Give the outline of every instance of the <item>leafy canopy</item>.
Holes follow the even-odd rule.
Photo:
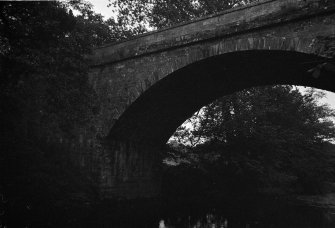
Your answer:
[[[174,158],[188,160],[194,166],[202,167],[215,176],[219,176],[217,182],[222,181],[222,177],[232,181],[229,185],[234,186],[244,186],[248,185],[255,190],[265,189],[273,191],[319,191],[323,182],[333,180],[333,171],[334,154],[328,150],[330,146],[327,141],[333,141],[335,137],[335,127],[332,121],[335,116],[335,111],[325,105],[319,104],[318,100],[325,95],[311,88],[304,95],[294,86],[279,86],[258,87],[245,90],[221,98],[206,106],[191,119],[188,124],[179,127],[170,142],[175,151]]]
[[[130,29],[126,30],[112,19],[104,21],[101,15],[93,12],[90,4],[80,1],[59,2],[55,1],[36,2],[1,2],[0,7],[0,69],[1,79],[0,90],[3,108],[1,113],[6,133],[15,131],[22,136],[25,131],[27,135],[48,135],[68,133],[72,133],[76,127],[88,122],[92,117],[96,95],[88,83],[88,64],[85,56],[90,54],[92,47],[98,46],[131,36],[134,32]],[[72,11],[77,11],[76,17]]]
[[[193,19],[216,13],[230,8],[247,4],[248,4],[254,0],[182,0],[184,1],[176,0],[109,0],[110,4],[115,8],[118,15],[118,20],[130,26],[139,28],[139,31],[145,31],[149,26],[155,29],[159,29],[165,27],[192,20]]]

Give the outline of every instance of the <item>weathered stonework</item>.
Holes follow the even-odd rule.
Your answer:
[[[130,58],[138,57],[172,48],[172,49],[198,42],[205,42],[210,39],[215,39],[225,37],[234,37],[239,34],[245,34],[251,31],[260,31],[267,27],[273,27],[292,22],[293,21],[307,18],[312,18],[321,14],[328,14],[334,11],[335,5],[334,1],[324,0],[263,0],[247,6],[224,11],[220,13],[182,24],[143,35],[127,41],[104,46],[95,50],[92,61],[92,65],[101,65],[124,60]],[[292,34],[292,30],[288,33]]]
[[[256,50],[272,50],[293,51],[320,56],[330,57],[334,51],[327,52],[328,46],[332,46],[335,38],[335,12],[335,3],[328,1],[266,1],[257,5],[227,12],[214,17],[204,19],[159,32],[148,34],[135,39],[95,50],[91,75],[91,82],[95,89],[104,97],[106,104],[101,113],[103,125],[102,132],[107,135],[114,123],[136,99],[155,83],[179,69],[196,62],[211,57],[234,52]]]
[[[103,147],[100,176],[103,195],[110,197],[128,197],[148,196],[156,191],[152,180],[154,169],[153,163],[157,161],[155,145],[162,145],[180,124],[196,110],[219,96],[252,86],[271,84],[297,84],[322,88],[335,92],[335,72],[324,72],[320,78],[313,78],[309,70],[321,63],[331,61],[335,54],[335,1],[323,0],[265,0],[246,7],[234,9],[169,28],[146,34],[130,40],[97,48],[91,58],[92,62],[90,77],[90,82],[100,97],[100,110],[97,116],[97,130],[108,143],[108,147]],[[141,148],[140,144],[147,146]]]
[[[148,147],[143,145],[139,145],[127,142],[113,142],[112,144],[106,145],[105,149],[106,151],[105,155],[107,155],[103,161],[100,179],[101,188],[100,190],[104,198],[115,198],[122,199],[150,197],[155,196],[159,194],[159,182],[160,184],[159,175],[160,169],[159,164],[161,163],[159,153],[160,148],[156,147]]]

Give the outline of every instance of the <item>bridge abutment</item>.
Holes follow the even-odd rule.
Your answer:
[[[161,162],[160,158],[161,150],[158,146],[146,145],[142,145],[138,143],[114,140],[112,140],[103,145],[104,154],[100,168],[100,195],[102,199],[125,199],[148,198],[152,198],[158,196],[160,192],[160,166]]]

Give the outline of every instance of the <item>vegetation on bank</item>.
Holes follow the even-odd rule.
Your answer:
[[[90,54],[92,48],[119,39],[125,35],[114,20],[103,21],[102,16],[93,12],[90,5],[79,1],[72,1],[65,3],[56,1],[38,2],[15,2],[8,1],[0,3],[0,73],[1,77],[0,90],[0,126],[1,130],[0,155],[0,198],[3,198],[0,207],[0,215],[9,220],[14,223],[0,221],[0,225],[9,224],[11,228],[32,224],[43,227],[48,223],[57,224],[55,214],[59,214],[61,224],[67,221],[71,224],[73,213],[67,213],[74,210],[80,217],[80,211],[97,200],[96,190],[92,189],[91,182],[73,163],[73,152],[59,144],[59,139],[73,140],[79,128],[88,128],[94,125],[92,118],[98,108],[95,101],[99,99],[88,83],[88,66],[85,56]]]
[[[304,95],[296,88],[292,86],[278,86],[258,87],[244,90],[221,98],[206,106],[183,125],[179,127],[170,141],[170,153],[166,160],[175,165],[167,168],[174,186],[179,191],[171,191],[181,193],[185,196],[198,193],[210,197],[251,195],[267,194],[281,196],[300,194],[321,194],[334,190],[335,145],[331,143],[334,139],[335,133],[334,122],[334,110],[317,102],[324,95],[311,88]],[[183,186],[180,190],[177,185]]]

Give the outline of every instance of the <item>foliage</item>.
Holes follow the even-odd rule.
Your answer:
[[[8,1],[0,3],[0,73],[1,77],[0,92],[0,124],[1,128],[0,157],[0,194],[4,194],[8,200],[10,210],[18,215],[33,214],[48,217],[47,214],[65,212],[58,216],[65,216],[70,207],[74,208],[78,204],[85,204],[96,196],[90,187],[90,181],[77,170],[71,161],[74,152],[56,143],[54,139],[65,138],[70,139],[75,137],[78,130],[90,125],[94,115],[95,102],[98,97],[88,83],[88,63],[86,57],[91,51],[92,47],[121,39],[132,34],[132,30],[126,30],[113,20],[103,21],[102,16],[93,12],[91,5],[81,1],[73,1],[65,2],[53,1],[15,2]],[[26,226],[25,219],[21,219],[23,224],[13,226]]]
[[[0,22],[1,26],[0,39],[2,48],[0,72],[2,76],[1,91],[2,103],[4,107],[1,112],[3,119],[10,118],[5,122],[8,130],[14,129],[31,136],[31,131],[45,133],[41,128],[45,130],[71,132],[75,124],[82,124],[90,118],[91,103],[94,94],[87,84],[88,80],[87,76],[88,66],[85,56],[90,53],[92,47],[116,40],[111,34],[115,32],[111,28],[111,21],[104,23],[101,16],[92,12],[89,5],[84,5],[79,2],[66,5],[59,2],[3,2],[0,6],[1,18]],[[69,7],[74,7],[81,12],[78,16],[74,16]],[[13,115],[17,115],[15,122]]]
[[[217,176],[217,183],[221,182],[221,186],[229,186],[235,193],[240,189],[254,191],[262,191],[276,193],[298,192],[313,193],[321,191],[325,182],[332,181],[334,172],[331,160],[335,157],[329,150],[328,141],[334,140],[335,134],[335,126],[331,119],[335,116],[335,111],[326,106],[318,103],[318,99],[324,95],[312,89],[303,94],[297,89],[291,86],[270,86],[268,87],[247,89],[219,99],[203,108],[200,115],[195,116],[191,122],[194,127],[189,127],[185,132],[185,125],[178,128],[173,138],[183,144],[190,153],[189,161],[195,162],[200,167],[210,173],[213,177]],[[183,151],[175,154],[187,154]],[[194,159],[195,154],[199,157]]]
[[[184,1],[176,0],[109,0],[111,4],[116,10],[118,14],[118,21],[124,23],[129,26],[136,27],[141,32],[145,31],[148,26],[149,26],[155,29],[159,29],[168,26],[170,26],[197,18],[212,14],[214,14],[227,9],[238,6],[248,4],[254,0],[182,0]]]

